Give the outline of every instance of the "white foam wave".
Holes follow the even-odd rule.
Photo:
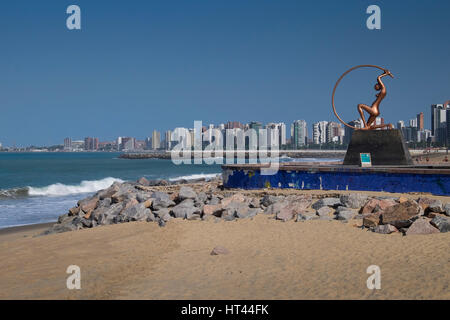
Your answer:
[[[183,176],[173,177],[175,178],[169,178],[170,181],[188,180],[192,180],[201,179],[203,178],[207,180],[209,179],[213,179],[221,175],[222,174],[216,173],[212,173],[214,174],[195,174]]]
[[[123,182],[123,180],[111,177],[110,177],[99,180],[89,181],[83,181],[78,185],[67,185],[59,183],[54,184],[44,187],[29,187],[28,195],[32,196],[61,196],[73,194],[86,193],[95,192],[99,190],[107,188],[115,182]]]

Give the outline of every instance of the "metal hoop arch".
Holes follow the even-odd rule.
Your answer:
[[[336,90],[341,80],[349,73],[355,70],[355,69],[367,67],[370,68],[376,68],[386,72],[386,69],[379,66],[373,65],[359,65],[349,69],[340,76],[335,85],[332,94],[332,105],[333,111],[335,115],[341,123],[348,127],[356,130],[360,128],[355,127],[348,124],[341,119],[337,113],[334,102],[334,98]]]

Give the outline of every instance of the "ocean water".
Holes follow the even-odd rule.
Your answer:
[[[136,180],[143,176],[149,179],[166,179],[170,180],[185,179],[193,179],[202,177],[211,178],[221,174],[221,165],[196,165],[175,165],[171,160],[149,159],[140,159],[134,160],[118,158],[119,153],[96,153],[0,153],[0,228],[38,223],[51,222],[55,221],[59,215],[66,213],[68,209],[76,205],[77,201],[111,185],[114,181],[127,181]],[[297,159],[294,161],[313,161],[318,160],[313,158]],[[320,159],[320,161],[335,161],[340,159]],[[295,160],[287,157],[279,161],[290,161]]]
[[[220,165],[174,165],[171,160],[148,159],[131,160],[118,158],[119,153],[0,153],[0,228],[22,225],[55,221],[59,215],[66,213],[68,209],[76,205],[77,201],[111,185],[115,181],[125,181],[136,180],[143,176],[149,179],[193,179],[203,177],[213,177],[221,173]]]

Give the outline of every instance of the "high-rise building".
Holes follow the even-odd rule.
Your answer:
[[[171,150],[172,148],[172,132],[171,130],[167,130],[165,133],[165,149],[167,150]]]
[[[405,127],[404,121],[403,120],[399,120],[397,123],[397,129],[401,130],[401,129]]]
[[[161,140],[160,133],[159,131],[153,130],[152,137],[151,142],[152,140],[152,149],[155,150],[159,149],[160,148],[160,144]]]
[[[417,114],[417,126],[419,130],[424,130],[424,116],[423,112],[419,112],[421,113]]]
[[[445,109],[443,104],[435,104],[431,105],[431,129],[433,136],[437,137],[438,135],[438,130],[441,125],[442,120],[443,116],[442,111],[445,113]],[[445,114],[443,115],[446,116]]]
[[[327,139],[326,141],[327,134],[326,136],[327,130],[326,130],[328,122],[326,121],[319,121],[321,122],[314,123],[313,126],[313,143],[316,144],[321,144],[326,143]]]
[[[64,141],[64,150],[71,150],[72,148],[72,139],[70,138],[65,138]]]
[[[235,129],[240,128],[238,129],[243,129],[244,126],[239,122],[237,121],[230,121],[225,125],[225,129]]]
[[[336,122],[330,122],[327,124],[326,131],[326,142],[328,143],[333,142],[337,142],[342,143],[342,129],[340,124]]]
[[[293,148],[298,148],[307,144],[308,132],[307,128],[307,124],[305,120],[298,120],[294,121],[291,127],[291,142],[293,146]]]
[[[119,150],[130,151],[135,150],[136,148],[136,142],[135,138],[131,137],[120,137],[118,140],[118,144],[120,140]]]
[[[99,139],[97,138],[90,137],[86,137],[84,140],[84,149],[87,150],[93,151],[94,150],[98,150]]]
[[[353,133],[354,129],[353,129],[349,127],[345,126],[344,144],[349,144]],[[362,128],[362,121],[359,119],[351,121],[348,124],[353,127],[358,128]]]
[[[416,128],[418,127],[417,118],[413,118],[415,119],[410,119],[409,121],[409,125],[410,127],[414,127]]]

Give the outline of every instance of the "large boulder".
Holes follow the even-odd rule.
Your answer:
[[[284,197],[271,195],[266,195],[262,198],[261,203],[264,207],[267,207],[283,199],[284,199]]]
[[[190,187],[182,186],[179,191],[178,196],[179,200],[182,201],[186,199],[194,199],[197,197],[197,193]]]
[[[413,200],[408,200],[408,201],[389,207],[381,213],[381,224],[390,224],[394,226],[399,229],[400,228],[409,227],[420,215],[422,211],[419,205]]]
[[[219,204],[211,205],[213,204],[203,205],[203,214],[206,215],[214,215],[220,217],[222,213],[223,209],[223,208],[221,204]]]
[[[229,216],[233,216],[236,218],[245,218],[249,215],[250,211],[248,204],[243,202],[234,201],[225,206],[222,215],[224,217]]]
[[[172,208],[171,212],[175,218],[180,218],[184,219],[194,214],[201,214],[201,209],[198,209],[200,208],[194,206],[194,202],[191,199],[187,199]]]
[[[117,204],[113,204],[108,208],[103,208],[95,210],[93,216],[96,217],[98,224],[102,225],[106,225],[114,223],[114,220],[117,215],[121,212],[124,206],[124,203],[115,203]]]
[[[83,210],[85,212],[89,212],[95,209],[96,208],[99,201],[99,198],[94,196],[94,197],[87,198],[82,200],[78,201],[78,205],[82,211]]]
[[[164,200],[168,200],[168,201],[172,199],[170,198],[169,194],[168,194],[164,192],[156,191],[151,194],[151,198],[155,199]]]
[[[340,196],[340,200],[343,205],[349,208],[358,209],[363,206],[367,201],[368,197],[365,195],[358,193],[350,193],[352,194],[348,194],[342,195]]]
[[[301,209],[297,207],[294,203],[288,203],[287,205],[280,208],[279,212],[277,212],[276,217],[277,220],[280,220],[284,222],[291,220],[296,216]]]
[[[423,218],[418,218],[420,219],[415,220],[407,230],[405,234],[407,235],[428,234],[437,233],[441,232],[437,228],[433,227],[427,219]]]
[[[380,212],[378,212],[369,214],[363,216],[363,226],[369,228],[374,228],[380,224]]]
[[[124,217],[124,222],[131,221],[142,221],[146,220],[148,216],[152,213],[150,209],[146,208],[144,204],[143,203],[139,203],[125,208],[124,208],[122,212],[119,214]]]
[[[438,229],[439,229],[440,232],[449,232],[450,230],[450,218],[448,217],[440,216],[436,216],[431,220],[431,224]]]
[[[428,208],[431,203],[433,203],[434,199],[423,197],[422,197],[418,199],[418,205],[421,206],[424,211],[427,211]]]
[[[444,210],[444,214],[448,216],[450,216],[450,203],[446,203],[443,208]]]
[[[118,182],[114,182],[109,188],[102,190],[97,193],[98,198],[101,200],[112,197],[112,195],[119,191],[120,187],[120,183]]]
[[[340,198],[323,198],[315,202],[311,207],[316,210],[317,210],[323,207],[327,206],[336,208],[337,207],[341,205],[341,203]]]
[[[346,221],[352,219],[356,216],[356,212],[353,211],[349,209],[345,210],[342,210],[336,211],[336,218],[337,220]]]
[[[152,203],[151,206],[153,210],[159,210],[163,208],[167,208],[175,205],[175,202],[167,198],[154,198],[156,199],[152,199]]]
[[[392,199],[370,199],[370,200],[366,202],[366,203],[361,210],[361,214],[366,214],[381,211],[383,211],[389,207],[398,204]]]
[[[320,207],[317,211],[316,209],[316,214],[320,217],[331,217],[334,212],[335,211],[331,208],[327,206],[323,206],[325,207]]]
[[[429,204],[429,208],[428,206],[429,211],[437,213],[441,213],[445,211],[442,202],[439,200],[434,200]]]

